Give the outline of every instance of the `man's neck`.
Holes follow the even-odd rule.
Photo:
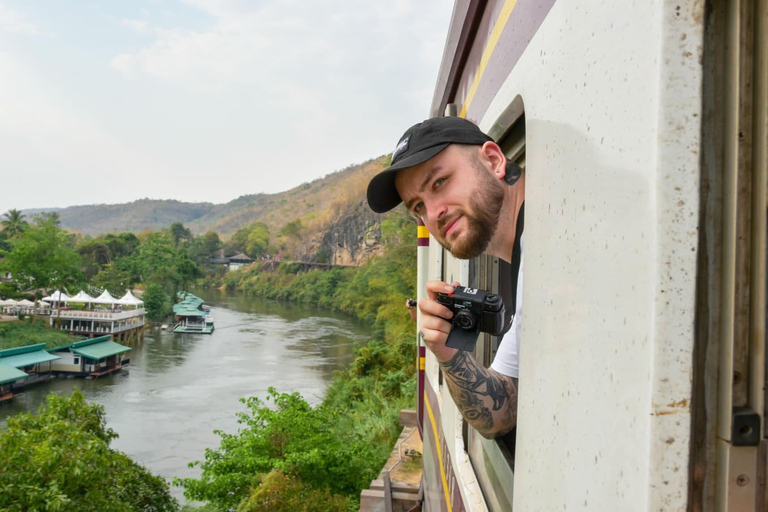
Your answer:
[[[525,173],[523,173],[520,179],[506,190],[504,199],[499,217],[498,227],[488,248],[485,253],[499,258],[507,262],[511,262],[511,256],[516,236],[516,229],[521,207],[525,199]]]

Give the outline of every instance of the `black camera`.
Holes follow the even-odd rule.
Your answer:
[[[505,326],[505,307],[500,295],[477,289],[460,286],[456,286],[452,294],[438,293],[437,302],[449,308],[453,313],[453,328],[449,334],[446,345],[455,348],[472,351],[475,345],[479,331],[497,335],[501,334]]]

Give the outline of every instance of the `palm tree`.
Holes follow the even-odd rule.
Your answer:
[[[13,238],[23,232],[27,228],[27,223],[24,219],[25,217],[18,209],[12,209],[4,214],[5,219],[0,222],[3,228],[3,231],[9,238]]]

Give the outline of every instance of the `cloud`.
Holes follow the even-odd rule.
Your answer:
[[[276,1],[261,2],[257,5],[240,1],[214,0],[187,0],[188,4],[204,12],[212,23],[205,29],[191,30],[181,27],[166,28],[152,27],[153,41],[139,50],[116,55],[111,62],[112,67],[129,77],[145,75],[182,87],[196,90],[219,91],[235,84],[254,85],[269,89],[269,83],[301,82],[309,78],[322,82],[341,83],[356,82],[359,76],[383,77],[390,66],[387,59],[410,60],[416,78],[422,76],[425,62],[432,64],[439,59],[443,39],[436,43],[437,49],[411,48],[413,42],[422,39],[410,26],[418,26],[413,20],[429,14],[429,2],[387,2],[383,5],[368,2],[354,3],[343,0],[320,2]],[[143,22],[140,31],[149,30]],[[403,81],[406,87],[410,79],[406,76]]]
[[[133,29],[137,32],[141,34],[147,32],[148,27],[149,25],[147,21],[141,20],[122,19],[120,23],[124,26],[129,27]]]
[[[43,34],[43,31],[33,24],[23,18],[24,17],[17,12],[1,4],[0,5],[0,33],[4,32],[9,33],[25,35],[39,35]]]

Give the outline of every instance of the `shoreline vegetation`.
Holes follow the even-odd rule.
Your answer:
[[[304,271],[297,264],[261,262],[224,274],[206,265],[223,244],[214,232],[195,237],[178,222],[166,230],[136,235],[125,233],[94,238],[66,235],[57,226],[55,216],[46,216],[4,238],[0,235],[0,269],[28,280],[0,284],[0,295],[29,296],[30,291],[87,284],[116,293],[137,285],[144,288],[143,299],[151,319],[162,319],[169,311],[175,292],[193,285],[224,287],[256,297],[304,303],[347,313],[374,327],[373,338],[360,347],[350,369],[337,372],[322,404],[312,408],[299,394],[270,389],[266,398],[243,397],[245,411],[237,415],[241,427],[236,435],[215,431],[221,438],[219,447],[208,449],[204,460],[190,463],[203,471],[199,479],[175,479],[172,485],[183,487],[187,499],[205,503],[201,508],[185,504],[181,510],[228,511],[288,510],[357,511],[360,493],[380,471],[399,433],[398,411],[415,406],[416,351],[413,325],[403,303],[415,294],[416,232],[412,219],[397,214],[383,217],[384,254],[359,267]],[[103,429],[103,410],[86,404],[78,391],[67,398],[51,395],[38,414],[17,414],[0,435],[0,509],[27,510],[44,503],[59,503],[64,510],[90,501],[93,494],[118,496],[110,510],[179,510],[166,483],[109,446],[112,434]],[[32,268],[29,256],[47,242],[63,255],[59,260],[70,265],[70,271],[57,273],[61,283],[42,272],[34,275],[21,269]],[[240,243],[244,252],[273,250],[263,225],[253,224],[232,243]],[[129,463],[124,479],[97,479],[94,464],[110,468]],[[47,479],[31,479],[32,486],[19,486],[40,463],[46,467]],[[20,321],[16,329],[46,331],[38,322]],[[98,448],[98,456],[76,448],[77,443]],[[55,434],[54,425],[71,433],[65,441]]]
[[[322,403],[313,409],[299,394],[287,394],[271,389],[265,401],[253,398],[243,400],[249,411],[238,416],[243,427],[237,435],[219,434],[222,438],[219,450],[208,450],[204,461],[194,463],[204,471],[199,479],[176,480],[175,484],[184,486],[187,498],[213,504],[214,510],[269,511],[351,511],[359,509],[359,494],[379,472],[400,432],[399,411],[415,405],[416,352],[412,320],[404,307],[405,299],[415,295],[416,231],[410,219],[394,217],[384,221],[383,230],[388,236],[384,255],[358,268],[337,268],[300,273],[290,264],[282,264],[274,271],[265,270],[269,265],[258,264],[226,274],[223,284],[227,289],[265,298],[303,303],[348,313],[374,327],[373,339],[358,349],[358,355],[348,371],[337,372]],[[298,507],[297,496],[303,496]]]

